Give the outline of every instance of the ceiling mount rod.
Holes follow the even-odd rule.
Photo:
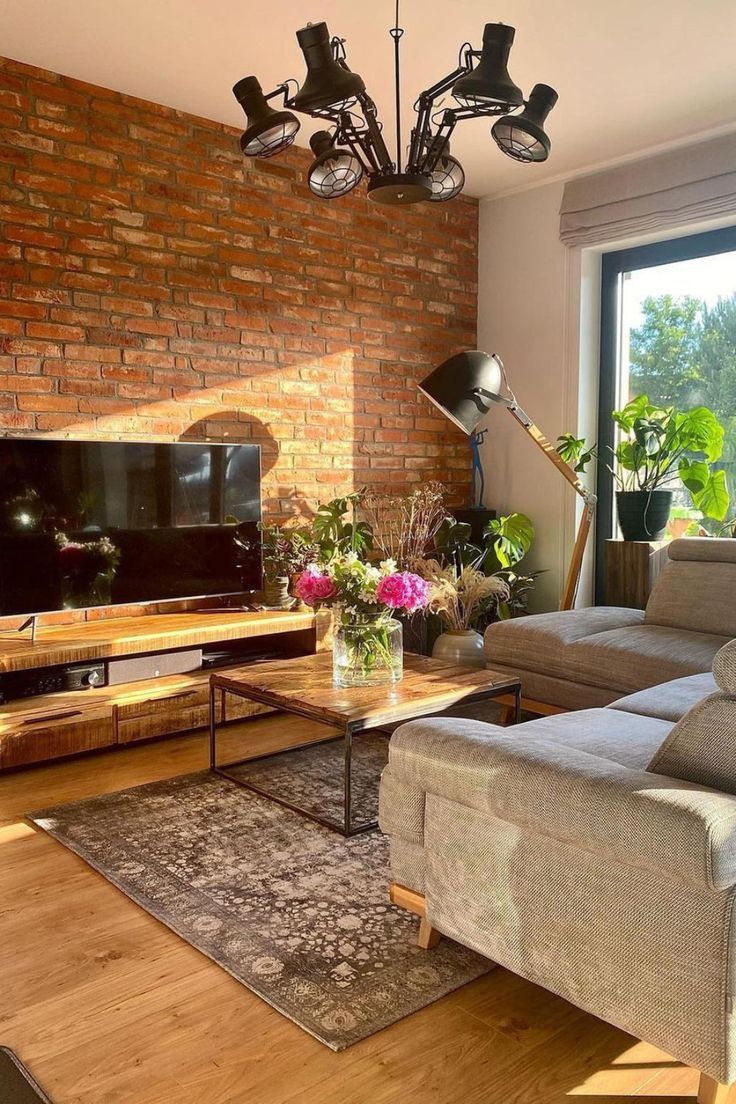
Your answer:
[[[395,11],[395,25],[389,32],[394,41],[395,90],[396,138],[396,172],[401,173],[402,151],[401,128],[401,97],[400,74],[400,41],[405,31],[399,25],[399,12],[400,0],[396,0]]]

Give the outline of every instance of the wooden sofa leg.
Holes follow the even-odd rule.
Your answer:
[[[430,922],[424,916],[420,920],[420,926],[417,940],[417,944],[421,949],[430,950],[437,946],[441,938],[441,934],[437,929],[433,928]]]
[[[697,1098],[698,1104],[726,1104],[730,1101],[736,1100],[736,1094],[732,1095],[733,1085],[726,1085],[718,1082],[707,1075],[701,1073]]]
[[[392,883],[390,887],[390,899],[391,903],[420,917],[420,926],[417,944],[421,949],[430,950],[437,946],[441,937],[441,933],[431,925],[426,916],[426,901],[425,896],[398,883]]]

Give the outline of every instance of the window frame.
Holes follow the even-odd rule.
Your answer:
[[[615,432],[610,413],[615,408],[618,382],[617,374],[621,336],[621,293],[624,273],[730,252],[736,252],[736,225],[602,254],[601,278],[600,347],[597,434],[598,449],[597,480],[595,602],[600,605],[604,600],[605,572],[605,542],[613,536],[614,480],[606,465],[606,460],[614,444]]]

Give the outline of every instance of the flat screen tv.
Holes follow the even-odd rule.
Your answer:
[[[167,443],[110,442],[8,437],[0,439],[0,616],[230,594],[253,590],[261,585],[260,543],[257,524],[260,519],[260,450],[258,446],[185,442]]]

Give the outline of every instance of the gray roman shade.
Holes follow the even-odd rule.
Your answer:
[[[736,218],[736,132],[683,147],[569,181],[565,186],[561,209],[560,238],[568,246],[602,244],[661,229],[671,229],[695,222],[732,215]]]

